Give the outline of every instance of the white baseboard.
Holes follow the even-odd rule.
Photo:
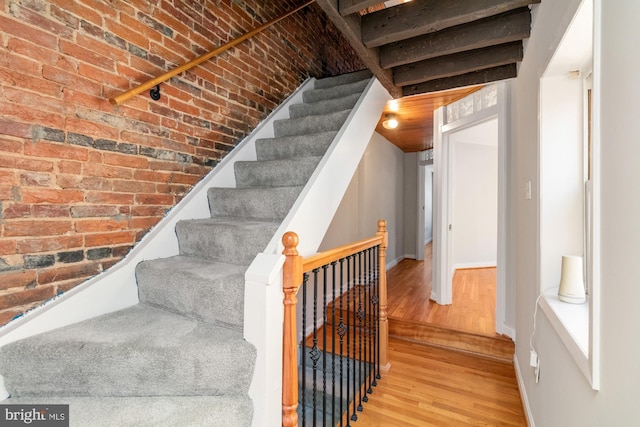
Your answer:
[[[520,393],[523,406],[524,407],[526,420],[529,427],[535,427],[535,423],[533,417],[525,387],[522,378],[523,378],[519,363],[518,358],[516,354],[514,354],[514,365],[516,376],[516,378]]]
[[[486,262],[465,263],[455,264],[453,268],[455,269],[453,270],[462,269],[486,268],[488,268],[496,267],[497,265],[498,264],[494,261],[484,261]]]

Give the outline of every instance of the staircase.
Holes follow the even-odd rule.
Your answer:
[[[70,404],[71,426],[250,426],[254,406],[248,395],[256,357],[255,349],[243,339],[245,271],[254,258],[270,241],[370,80],[371,74],[367,71],[317,81],[314,89],[303,93],[303,103],[290,107],[290,119],[274,121],[275,137],[256,141],[257,161],[239,161],[235,163],[236,188],[208,188],[210,218],[179,221],[175,228],[179,244],[179,255],[142,262],[135,268],[140,301],[138,305],[8,344],[0,349],[0,370],[11,397],[3,403],[29,403]]]

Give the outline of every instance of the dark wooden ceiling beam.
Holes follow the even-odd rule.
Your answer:
[[[316,0],[316,2],[323,10],[335,25],[342,33],[349,42],[367,68],[369,68],[384,87],[385,87],[392,97],[397,98],[402,96],[402,89],[393,84],[393,80],[392,71],[383,69],[380,65],[378,49],[371,49],[364,46],[361,35],[361,17],[357,13],[342,17],[339,11],[337,0]]]
[[[356,13],[369,7],[378,5],[384,1],[382,0],[339,0],[339,10],[341,15],[344,16],[354,13]]]
[[[408,96],[426,93],[442,91],[462,87],[488,83],[517,77],[517,66],[515,63],[498,67],[474,72],[457,76],[440,79],[403,87],[403,96]]]
[[[365,15],[362,19],[362,41],[366,47],[371,48],[407,39],[485,18],[535,3],[539,3],[539,0],[414,0],[413,1]]]
[[[516,10],[466,24],[460,25],[439,31],[410,39],[385,45],[380,47],[380,63],[383,68],[389,68],[437,57],[525,39],[530,36],[531,16],[528,6]]]
[[[435,58],[394,68],[394,83],[398,86],[407,86],[433,80],[465,74],[480,70],[496,67],[521,61],[523,57],[523,46],[521,40],[510,43],[473,50]]]

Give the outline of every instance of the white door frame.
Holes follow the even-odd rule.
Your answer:
[[[452,252],[453,246],[450,229],[450,203],[452,187],[451,183],[450,150],[449,137],[451,133],[496,117],[498,118],[498,215],[496,300],[496,332],[507,335],[514,338],[515,330],[506,324],[506,254],[507,206],[506,202],[507,190],[507,167],[508,151],[507,136],[509,89],[509,84],[505,82],[497,83],[498,93],[498,101],[497,106],[485,109],[452,123],[444,124],[444,106],[434,111],[434,191],[433,244],[432,299],[440,305],[452,304],[452,279],[453,273]]]

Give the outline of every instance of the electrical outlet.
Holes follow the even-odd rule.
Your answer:
[[[536,368],[539,366],[538,357],[537,353],[533,350],[531,350],[530,357],[530,366],[534,368]]]
[[[525,199],[527,200],[531,200],[532,198],[532,192],[531,181],[527,181],[524,186]]]

